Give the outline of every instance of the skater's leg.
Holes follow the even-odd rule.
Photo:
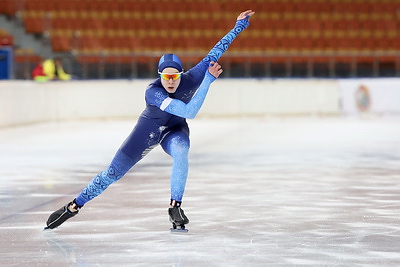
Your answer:
[[[171,175],[171,206],[168,210],[170,220],[173,225],[172,230],[185,231],[185,224],[189,224],[189,220],[184,213],[180,206],[183,196],[186,184],[188,173],[188,154],[190,146],[189,136],[187,127],[180,130],[168,133],[161,143],[163,148],[173,159],[173,165]]]
[[[144,157],[149,151],[159,143],[160,133],[155,125],[147,120],[141,118],[115,155],[109,167],[105,170],[101,172],[95,177],[92,180],[76,199],[77,205],[81,207],[86,203],[103,192],[109,185],[117,181],[125,175],[128,170]]]
[[[105,170],[96,175],[82,191],[78,196],[75,201],[78,206],[81,207],[86,203],[95,197],[101,194],[108,186],[122,178],[137,161],[133,159],[124,154],[122,151],[118,150],[109,167]]]
[[[125,175],[127,171],[141,159],[153,148],[159,143],[161,131],[158,126],[141,117],[133,130],[117,152],[108,168],[96,175],[75,199],[50,215],[48,220],[46,229],[52,229],[57,227],[70,218],[76,215],[81,207],[104,191],[108,186],[117,181]]]
[[[51,214],[46,222],[47,226],[45,229],[53,229],[61,225],[62,223],[76,215],[81,207],[90,200],[102,193],[108,186],[121,178],[136,162],[119,150],[116,154],[109,167],[104,171],[100,173],[95,177],[90,182],[82,191],[77,198],[72,201]]]
[[[161,144],[163,148],[173,159],[173,163],[171,175],[170,179],[171,195],[171,200],[181,202],[182,200],[186,184],[188,173],[188,154],[190,146],[190,143],[187,131],[170,132],[164,139]]]

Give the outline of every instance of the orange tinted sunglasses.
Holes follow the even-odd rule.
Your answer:
[[[167,73],[164,73],[158,72],[161,78],[165,80],[170,80],[172,78],[174,80],[176,80],[180,78],[183,72],[175,73],[171,74]]]

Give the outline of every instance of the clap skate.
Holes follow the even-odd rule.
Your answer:
[[[171,204],[174,203],[173,207],[168,210],[169,215],[169,219],[172,224],[172,228],[170,228],[171,232],[188,232],[188,228],[187,230],[184,225],[189,223],[189,219],[185,216],[184,211],[180,208],[181,202],[171,201]]]
[[[78,214],[80,207],[76,204],[74,199],[74,201],[67,204],[51,214],[48,219],[46,223],[47,225],[48,226],[43,229],[45,230],[57,228],[59,226],[68,219],[71,218],[77,214]]]

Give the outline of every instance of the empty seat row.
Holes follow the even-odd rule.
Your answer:
[[[90,29],[101,30],[138,30],[142,29],[151,30],[177,31],[178,30],[203,30],[226,31],[233,27],[232,19],[222,19],[218,20],[202,19],[184,19],[180,20],[171,18],[167,19],[113,18],[104,19],[92,17],[80,18],[45,16],[25,16],[24,21],[27,28],[27,32],[37,32],[50,31],[59,29],[70,30],[86,30]],[[291,31],[319,31],[323,32],[331,30],[338,31],[353,31],[357,30],[362,31],[400,31],[400,21],[390,19],[372,20],[313,20],[305,19],[277,20],[255,20],[251,24],[252,31],[278,31],[282,30]],[[171,25],[175,25],[171,29]]]
[[[81,51],[107,51],[111,52],[116,51],[156,51],[177,49],[188,52],[205,51],[210,50],[216,43],[220,37],[211,36],[207,37],[201,36],[195,38],[191,37],[185,37],[177,39],[172,39],[168,37],[143,36],[145,37],[125,36],[104,37],[86,35],[76,36],[68,36],[58,35],[52,37],[52,44],[55,51],[69,51],[74,50]],[[238,38],[231,46],[230,51],[247,52],[257,52],[278,51],[282,50],[289,51],[355,51],[396,51],[400,50],[400,43],[397,38],[367,38],[363,37],[351,38],[340,37],[330,38],[302,38],[298,37],[262,38],[249,37],[245,38]]]
[[[236,11],[249,7],[255,9],[260,10],[268,3],[258,0],[254,1],[244,0],[232,0],[228,1],[222,0],[217,1],[213,0],[202,0],[198,1],[188,0],[183,0],[179,1],[175,0],[99,0],[70,0],[66,1],[58,0],[24,0],[25,8],[29,10],[45,10],[49,11],[54,10],[69,10],[73,11],[86,10],[111,11],[137,10],[142,11],[164,11],[164,12],[193,10],[204,11],[208,11],[212,10],[217,11],[227,10],[227,7]]]
[[[200,0],[196,1],[190,0],[98,0],[70,0],[66,1],[60,0],[24,0],[25,8],[32,10],[89,10],[112,11],[134,10],[147,11],[164,11],[168,12],[177,11],[195,10],[202,11],[236,11],[244,9],[253,9],[258,11],[279,12],[351,12],[355,13],[364,12],[372,13],[381,12],[394,12],[399,5],[398,0],[386,1],[373,0],[369,1],[349,1],[345,0],[327,1],[310,0],[308,1],[295,0],[289,1],[273,0],[269,1],[257,0],[249,1],[251,0],[218,0]],[[1,0],[5,2],[15,3],[18,0]]]

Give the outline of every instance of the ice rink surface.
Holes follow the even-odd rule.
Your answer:
[[[50,213],[72,200],[96,174],[106,168],[117,149],[134,125],[136,121],[90,121],[51,123],[0,129],[0,266],[274,266],[278,265],[359,266],[400,266],[400,118],[387,117],[349,118],[309,118],[197,119],[190,121],[191,133],[190,171],[184,199],[183,208],[191,221],[186,234],[170,233],[167,211],[169,200],[169,175],[172,161],[159,147],[154,150],[122,179],[108,188],[102,195],[88,203],[79,214],[55,230],[47,231],[42,230]]]

